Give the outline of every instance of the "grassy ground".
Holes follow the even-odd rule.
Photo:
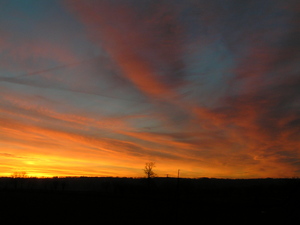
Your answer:
[[[200,186],[192,182],[182,180],[179,187],[173,185],[169,186],[164,183],[164,185],[134,185],[126,180],[118,183],[118,185],[128,182],[125,189],[114,191],[101,191],[32,189],[4,189],[0,190],[1,212],[1,217],[5,224],[117,224],[129,223],[134,224],[223,224],[224,222],[232,224],[270,224],[274,222],[286,224],[299,224],[300,220],[299,182],[282,182],[278,184],[260,184],[254,185],[238,183],[232,184],[216,182],[211,186],[211,181],[202,182]],[[153,183],[158,184],[159,180]]]

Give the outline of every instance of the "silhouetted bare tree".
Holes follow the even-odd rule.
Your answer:
[[[156,175],[153,171],[153,167],[155,167],[155,162],[147,162],[145,165],[144,170],[145,175],[146,173],[147,178],[149,178],[149,179],[155,176]]]
[[[27,178],[28,177],[27,172],[23,171],[19,172],[15,172],[10,176],[13,178]]]
[[[18,172],[13,172],[15,173],[11,174],[11,178],[14,178],[12,182],[13,182],[15,189],[19,188],[23,188],[24,184],[24,179],[22,178],[28,178],[28,176],[26,172],[25,171],[22,171]]]

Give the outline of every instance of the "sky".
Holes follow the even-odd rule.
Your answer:
[[[300,177],[300,5],[298,0],[275,1],[271,0],[214,0],[210,1],[194,0],[98,0],[0,0],[0,176],[9,176],[15,172],[26,171],[29,176],[97,176],[142,177],[145,162],[155,162],[154,172],[159,176],[176,176],[179,168],[181,177],[256,178]]]

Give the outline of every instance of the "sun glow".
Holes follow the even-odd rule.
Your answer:
[[[25,161],[25,164],[31,165],[35,165],[37,163],[33,161]]]

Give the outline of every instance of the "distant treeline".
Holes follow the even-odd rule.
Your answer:
[[[89,191],[106,193],[117,194],[145,193],[152,192],[170,193],[191,194],[212,191],[216,192],[221,191],[243,191],[243,192],[255,190],[266,191],[274,190],[275,191],[286,189],[298,189],[300,186],[300,179],[293,178],[293,179],[225,179],[203,178],[196,179],[182,178],[160,178],[158,177],[149,179],[143,178],[126,178],[104,177],[81,177],[51,178],[14,178],[2,177],[0,180],[0,190],[33,190],[56,191]]]

